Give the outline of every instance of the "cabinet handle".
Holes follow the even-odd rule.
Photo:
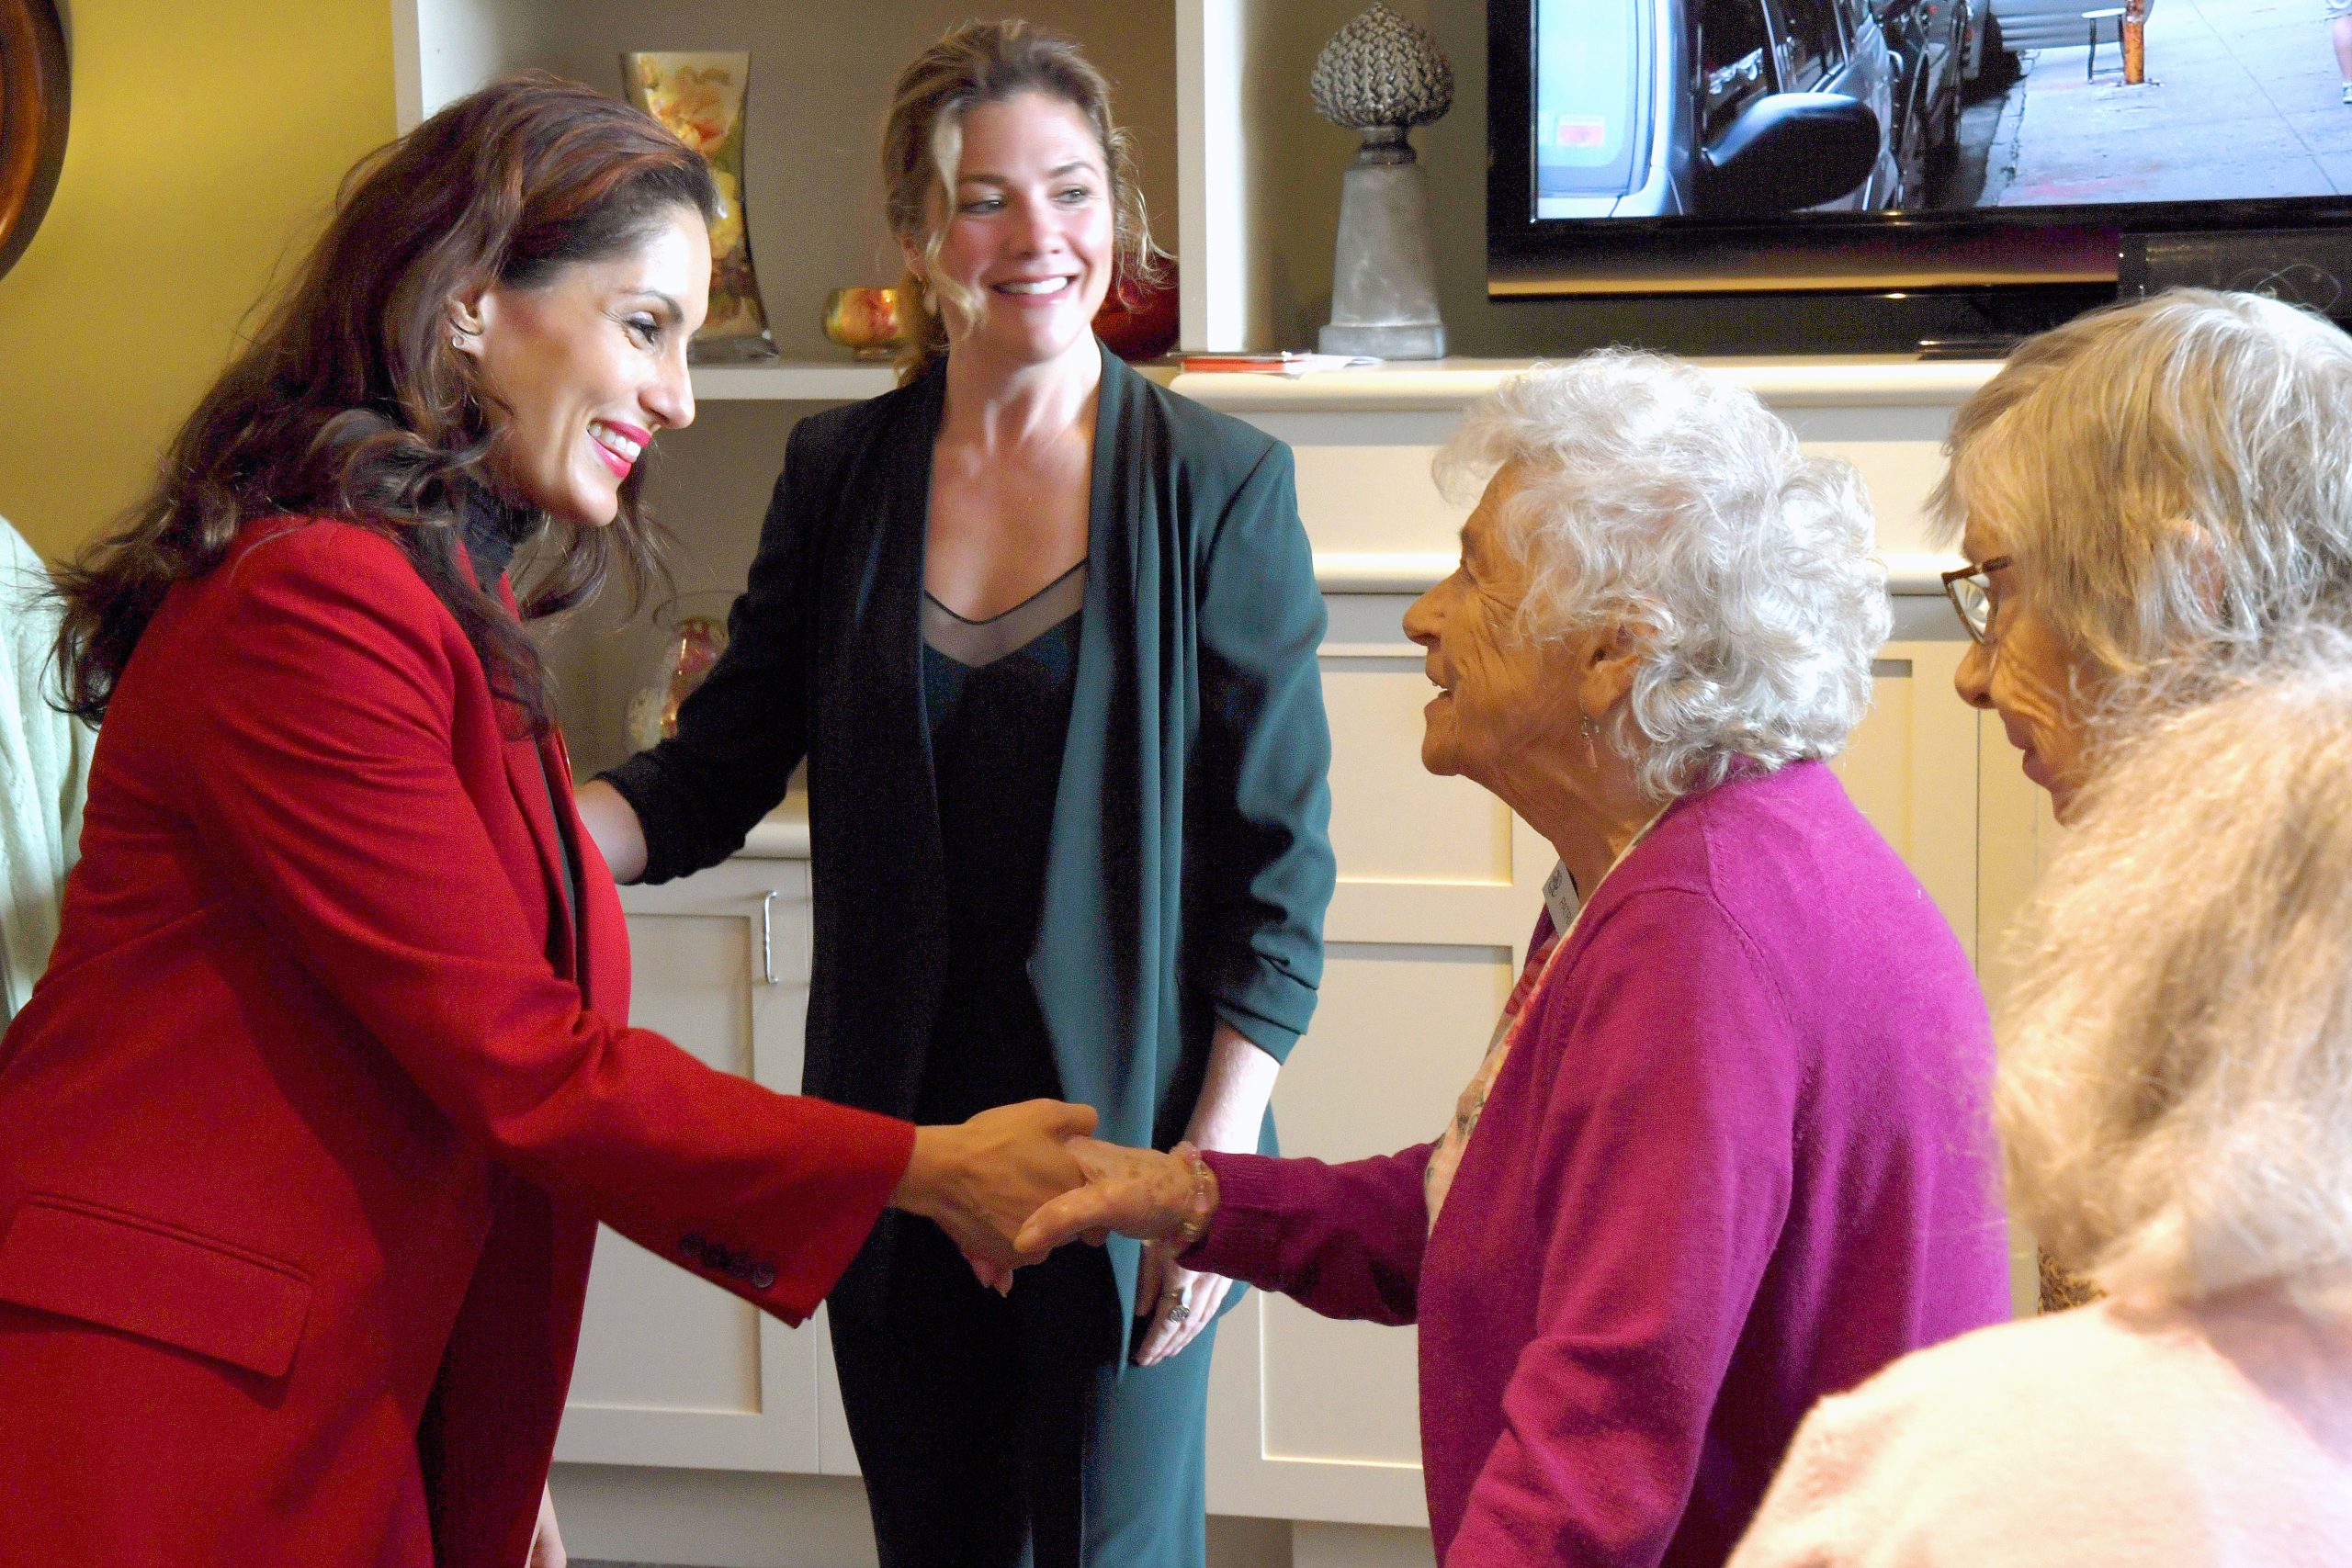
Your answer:
[[[775,967],[773,950],[773,904],[778,894],[777,890],[769,890],[763,894],[761,908],[761,950],[763,982],[771,986],[780,984],[781,980]]]

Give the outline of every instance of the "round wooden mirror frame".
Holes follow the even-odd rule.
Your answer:
[[[28,245],[50,202],[64,156],[69,107],[68,61],[62,28],[54,0],[0,0],[0,275],[5,275]]]

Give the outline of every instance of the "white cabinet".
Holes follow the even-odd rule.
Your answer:
[[[1421,709],[1430,694],[1420,652],[1397,628],[1406,596],[1347,594],[1329,598],[1333,626],[1320,657],[1334,750],[1332,836],[1340,880],[1326,921],[1326,967],[1315,1021],[1281,1076],[1273,1103],[1285,1153],[1339,1160],[1393,1151],[1434,1135],[1483,1053],[1493,1021],[1512,984],[1553,853],[1487,792],[1461,779],[1432,777],[1420,767]],[[1363,1524],[1423,1525],[1414,1331],[1324,1319],[1285,1299],[1254,1292],[1223,1321],[1213,1373],[1208,1451],[1209,1496],[1213,1511]]]
[[[1832,766],[1854,801],[1919,878],[1973,960],[1979,944],[1979,754],[1988,717],[1958,701],[1952,677],[1967,645],[1956,635],[1949,640],[1896,641],[1883,647],[1874,666],[1872,710]]]
[[[825,1468],[820,1393],[831,1384],[830,1356],[819,1323],[794,1329],[607,1231],[600,1235],[582,1337],[557,1458],[568,1461],[814,1472]],[[783,1092],[797,1092],[801,1077],[808,957],[808,869],[805,861],[742,858],[664,886],[624,889],[632,948],[632,1021],[669,1036],[709,1065]]]

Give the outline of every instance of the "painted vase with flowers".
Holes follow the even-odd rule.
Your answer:
[[[749,53],[736,51],[624,53],[621,64],[630,100],[661,122],[708,162],[719,195],[719,209],[709,224],[712,263],[708,314],[691,344],[693,358],[704,363],[773,358],[776,354],[753,269],[743,204],[743,145]]]

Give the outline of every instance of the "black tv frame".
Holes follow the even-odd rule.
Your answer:
[[[1533,153],[1532,47],[1537,0],[1488,0],[1487,296],[1494,301],[1723,296],[1869,296],[1879,329],[1916,313],[1927,336],[1941,330],[1963,300],[1993,338],[2028,333],[2115,297],[2118,254],[2125,233],[2199,233],[2352,226],[2352,196],[2182,202],[2041,206],[1947,212],[1796,212],[1765,222],[1696,217],[1549,220],[1531,219]]]

